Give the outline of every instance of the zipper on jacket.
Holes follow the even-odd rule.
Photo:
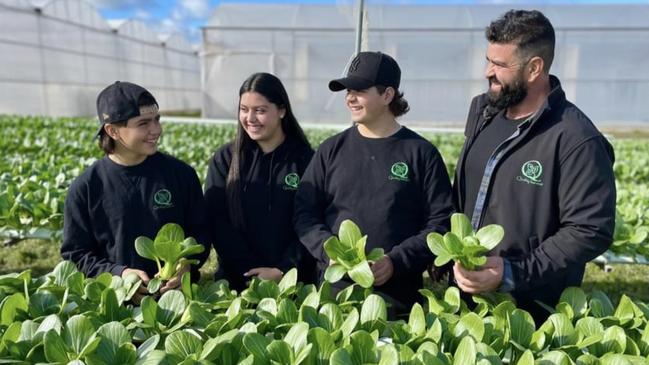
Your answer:
[[[491,155],[486,164],[478,193],[472,214],[471,223],[474,230],[477,231],[483,219],[484,206],[488,193],[489,188],[493,179],[493,173],[498,164],[502,159],[503,156],[510,146],[512,141],[520,136],[523,129],[527,128],[530,123],[530,121],[536,118],[536,113],[524,121],[519,125],[514,133],[504,141],[499,144]]]

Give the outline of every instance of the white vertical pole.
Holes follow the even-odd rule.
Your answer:
[[[363,31],[364,6],[364,0],[358,0],[358,18],[356,30],[356,35],[355,54],[357,54],[361,51],[361,47]]]

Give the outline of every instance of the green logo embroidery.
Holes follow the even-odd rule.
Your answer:
[[[403,162],[396,162],[391,166],[391,170],[390,171],[391,175],[389,177],[390,180],[409,181],[408,175],[409,169],[407,164]]]
[[[284,189],[287,190],[297,190],[300,180],[300,176],[296,173],[290,173],[285,176],[284,180],[285,184]]]
[[[170,191],[166,189],[160,189],[155,193],[154,198],[154,209],[164,208],[168,208],[173,207],[172,199],[172,195]]]
[[[531,160],[524,163],[521,168],[521,172],[523,176],[518,176],[517,179],[519,181],[534,185],[543,186],[543,183],[540,178],[541,178],[543,172],[543,168],[540,162],[536,160]]]

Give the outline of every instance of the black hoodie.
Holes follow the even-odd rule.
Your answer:
[[[473,212],[466,212],[476,228],[495,223],[504,226],[505,238],[490,254],[504,257],[511,263],[514,285],[513,295],[521,308],[530,311],[537,321],[543,320],[549,314],[536,304],[535,299],[553,307],[565,287],[581,285],[586,263],[606,251],[612,241],[614,226],[616,198],[615,178],[613,172],[614,153],[612,147],[591,122],[575,105],[567,101],[558,79],[551,75],[551,91],[545,103],[533,117],[522,123],[510,138],[496,149],[487,162],[485,173],[479,176],[464,176],[466,155],[476,137],[499,111],[487,107],[487,96],[483,94],[473,99],[465,131],[466,138],[457,166],[454,185],[454,196],[457,209],[464,212],[467,200],[461,187],[466,179],[481,179],[482,183]]]
[[[144,270],[151,278],[158,271],[154,261],[140,257],[135,250],[134,241],[139,236],[154,238],[161,227],[167,223],[177,223],[184,229],[186,237],[193,237],[200,243],[206,245],[209,237],[204,218],[204,202],[199,180],[193,168],[182,161],[159,151],[137,166],[123,166],[115,163],[107,156],[95,162],[72,182],[65,201],[64,234],[61,252],[63,258],[74,262],[80,270],[88,276],[95,276],[106,271],[119,276],[126,267]],[[209,253],[208,247],[197,257],[203,262]],[[192,270],[193,279],[198,279],[198,265],[193,265]]]
[[[205,197],[208,209],[208,220],[213,228],[214,245],[220,260],[219,275],[224,275],[233,288],[240,290],[245,288],[245,279],[242,274],[255,267],[275,267],[285,272],[293,267],[297,267],[300,279],[304,281],[313,281],[314,262],[305,256],[293,228],[293,199],[300,179],[313,154],[313,150],[307,145],[296,139],[288,137],[271,153],[264,153],[255,142],[248,151],[240,173],[241,200],[245,227],[241,229],[234,227],[229,216],[225,187],[232,157],[232,143],[225,145],[216,152],[210,162],[205,187]]]
[[[305,174],[296,198],[296,229],[302,242],[317,259],[321,279],[330,261],[323,249],[323,242],[337,232],[342,221],[351,218],[367,236],[366,253],[375,248],[382,248],[393,264],[394,274],[385,284],[376,287],[376,291],[387,295],[397,313],[408,312],[412,304],[419,298],[418,290],[422,288],[422,273],[433,260],[433,256],[426,244],[426,236],[431,232],[446,233],[452,211],[451,183],[443,161],[437,149],[428,141],[404,126],[397,133],[385,138],[367,138],[358,133],[358,127],[354,126],[322,142]],[[350,284],[350,280],[342,280],[333,286],[340,288]]]

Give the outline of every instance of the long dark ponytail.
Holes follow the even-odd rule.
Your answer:
[[[294,139],[308,146],[309,142],[293,113],[287,93],[279,78],[269,73],[254,73],[244,81],[239,91],[239,105],[242,95],[247,92],[255,92],[260,94],[280,109],[284,109],[285,113],[281,121],[281,128],[286,137]],[[238,119],[236,136],[232,146],[232,158],[226,182],[226,202],[232,224],[237,228],[241,229],[245,228],[241,199],[241,170],[247,156],[255,142],[247,134]]]

